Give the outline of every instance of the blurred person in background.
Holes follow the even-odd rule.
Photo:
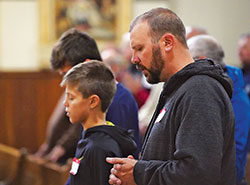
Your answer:
[[[104,48],[101,52],[101,56],[102,56],[104,62],[106,63],[111,67],[112,71],[115,75],[116,80],[119,82],[121,82],[123,78],[123,76],[127,69],[128,65],[128,64],[124,57],[121,53],[119,49],[119,48],[114,45],[109,45],[109,46]]]
[[[62,165],[66,163],[68,159],[74,157],[74,155],[81,131],[81,126],[80,124],[76,124],[72,125],[70,122],[68,117],[66,116],[65,109],[62,103],[65,97],[65,96],[64,92],[63,94],[59,100],[52,114],[51,115],[47,125],[46,136],[45,140],[38,150],[35,154],[36,157],[41,157],[53,162],[55,162]]]
[[[216,40],[216,39],[211,36],[207,35],[199,35],[191,38],[187,40],[187,43],[193,58],[196,59],[210,58],[216,63],[221,65],[227,75],[232,79],[233,83],[233,93],[231,101],[235,115],[235,131],[236,153],[236,185],[246,185],[245,174],[245,168],[247,159],[247,155],[249,148],[250,134],[249,136],[250,126],[250,102],[246,93],[244,90],[244,86],[243,77],[241,69],[233,66],[228,65],[223,61],[224,57],[224,51],[220,44]]]
[[[115,125],[127,129],[131,129],[134,131],[134,135],[137,146],[136,157],[137,159],[141,148],[141,138],[139,130],[138,117],[138,107],[136,102],[131,92],[121,84],[118,79],[117,86],[117,91],[115,97],[114,97],[119,104],[115,104],[110,106],[117,117],[122,117],[127,116],[126,119],[122,120],[117,120],[118,123]],[[110,47],[106,49],[105,49],[101,52],[101,56],[104,62],[110,67],[114,74],[116,79],[117,78],[122,77],[122,73],[124,72],[124,66],[126,66],[126,62],[125,62],[123,57],[119,51],[118,48],[114,47]]]
[[[139,108],[140,109],[141,107],[146,101],[149,95],[150,91],[151,85],[147,83],[145,78],[141,71],[137,70],[135,65],[130,62],[132,54],[130,46],[130,41],[129,37],[130,35],[129,33],[125,33],[122,38],[121,47],[120,45],[120,50],[122,54],[125,58],[128,64],[128,67],[125,73],[124,73],[121,83],[131,91],[135,98]]]
[[[193,26],[187,26],[185,27],[186,31],[186,38],[187,40],[192,37],[197,35],[201,35],[206,34],[204,35],[208,34],[207,30],[204,28],[200,26],[196,25],[191,25]]]
[[[153,115],[154,111],[155,110],[157,105],[156,102],[158,102],[158,100],[160,96],[161,92],[163,88],[164,83],[160,83],[156,84],[153,84],[151,87],[150,93],[149,96],[146,101],[139,110],[138,117],[139,115],[139,127],[141,136],[144,137],[148,126]]]
[[[250,31],[249,33],[245,33],[240,36],[238,43],[238,53],[239,57],[242,67],[243,74],[245,85],[245,89],[250,99]]]

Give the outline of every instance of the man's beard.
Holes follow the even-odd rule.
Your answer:
[[[149,75],[145,77],[147,81],[152,84],[155,84],[161,81],[160,78],[161,73],[163,69],[164,63],[159,46],[153,46],[152,51],[152,59],[151,63],[150,68],[147,69],[146,67],[139,64],[137,65],[137,69],[141,70],[145,70],[149,72]]]

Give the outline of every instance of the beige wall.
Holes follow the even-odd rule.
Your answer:
[[[237,53],[237,43],[239,35],[244,32],[250,32],[250,0],[211,0],[207,1],[201,0],[174,0],[172,5],[174,10],[182,19],[185,25],[200,25],[204,27],[208,30],[209,34],[215,37],[222,45],[225,51],[225,62],[234,65],[239,66],[238,58]]]
[[[169,1],[163,0],[157,0],[159,1],[155,0],[145,1],[139,0],[141,1],[134,1],[132,8],[132,13],[133,18],[153,8],[160,7],[170,8],[171,5]]]
[[[211,0],[207,1],[201,0],[146,0],[147,1],[139,0],[120,0],[119,8],[121,9],[119,16],[120,24],[118,24],[119,28],[117,34],[125,32],[128,28],[130,20],[137,15],[152,8],[160,6],[168,7],[176,12],[182,19],[185,25],[200,25],[206,28],[210,34],[217,38],[224,48],[226,53],[226,63],[236,65],[238,65],[237,50],[237,41],[240,33],[250,31],[250,0]],[[38,0],[17,0],[19,1],[0,0],[0,70],[35,70],[40,68],[38,67],[48,67],[48,58],[51,48],[44,48],[41,51],[41,46],[39,40],[41,29],[39,28],[40,22],[39,13],[40,9]],[[41,58],[45,58],[46,62],[47,63],[43,64]],[[53,0],[45,0],[49,2]],[[132,15],[129,15],[130,11]],[[52,29],[52,26],[48,26]]]
[[[0,70],[31,70],[38,69],[39,64],[37,59],[38,37],[38,10],[37,1],[14,1],[2,0],[0,3],[0,47]]]

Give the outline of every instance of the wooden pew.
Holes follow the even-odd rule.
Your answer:
[[[30,155],[26,155],[25,157],[20,164],[17,177],[15,180],[15,184],[22,185],[42,185],[41,166],[46,162],[42,159],[38,158],[36,158]]]
[[[41,169],[42,174],[43,184],[46,185],[56,185],[56,184],[60,185],[64,185],[66,182],[69,176],[69,173],[71,165],[69,164],[62,166],[58,166],[57,164],[53,163],[44,163],[46,164],[42,165],[42,171]]]
[[[25,149],[19,150],[12,147],[0,144],[0,184],[9,185],[64,185],[68,177],[71,164],[70,163],[63,166],[61,166],[55,163],[49,162],[46,160],[41,158],[37,158],[32,155],[27,153]]]
[[[59,85],[62,78],[58,73],[46,71],[36,72],[0,72],[0,139],[0,143],[20,149],[23,147],[27,148],[29,152],[33,153],[36,152],[40,145],[44,142],[45,138],[48,120],[58,100],[61,96],[64,90]]]
[[[0,181],[3,182],[5,183],[3,184],[8,184],[13,181],[15,177],[16,177],[18,172],[18,168],[22,159],[22,153],[18,150],[12,147],[10,147],[0,143]]]
[[[70,166],[69,165],[61,166],[55,163],[49,162],[44,159],[40,158],[35,158],[33,155],[27,154],[21,164],[19,169],[18,176],[16,179],[16,184],[21,185],[64,185],[69,175]]]

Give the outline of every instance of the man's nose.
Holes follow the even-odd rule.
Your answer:
[[[139,58],[133,53],[132,57],[131,58],[131,63],[135,64],[139,63]]]

